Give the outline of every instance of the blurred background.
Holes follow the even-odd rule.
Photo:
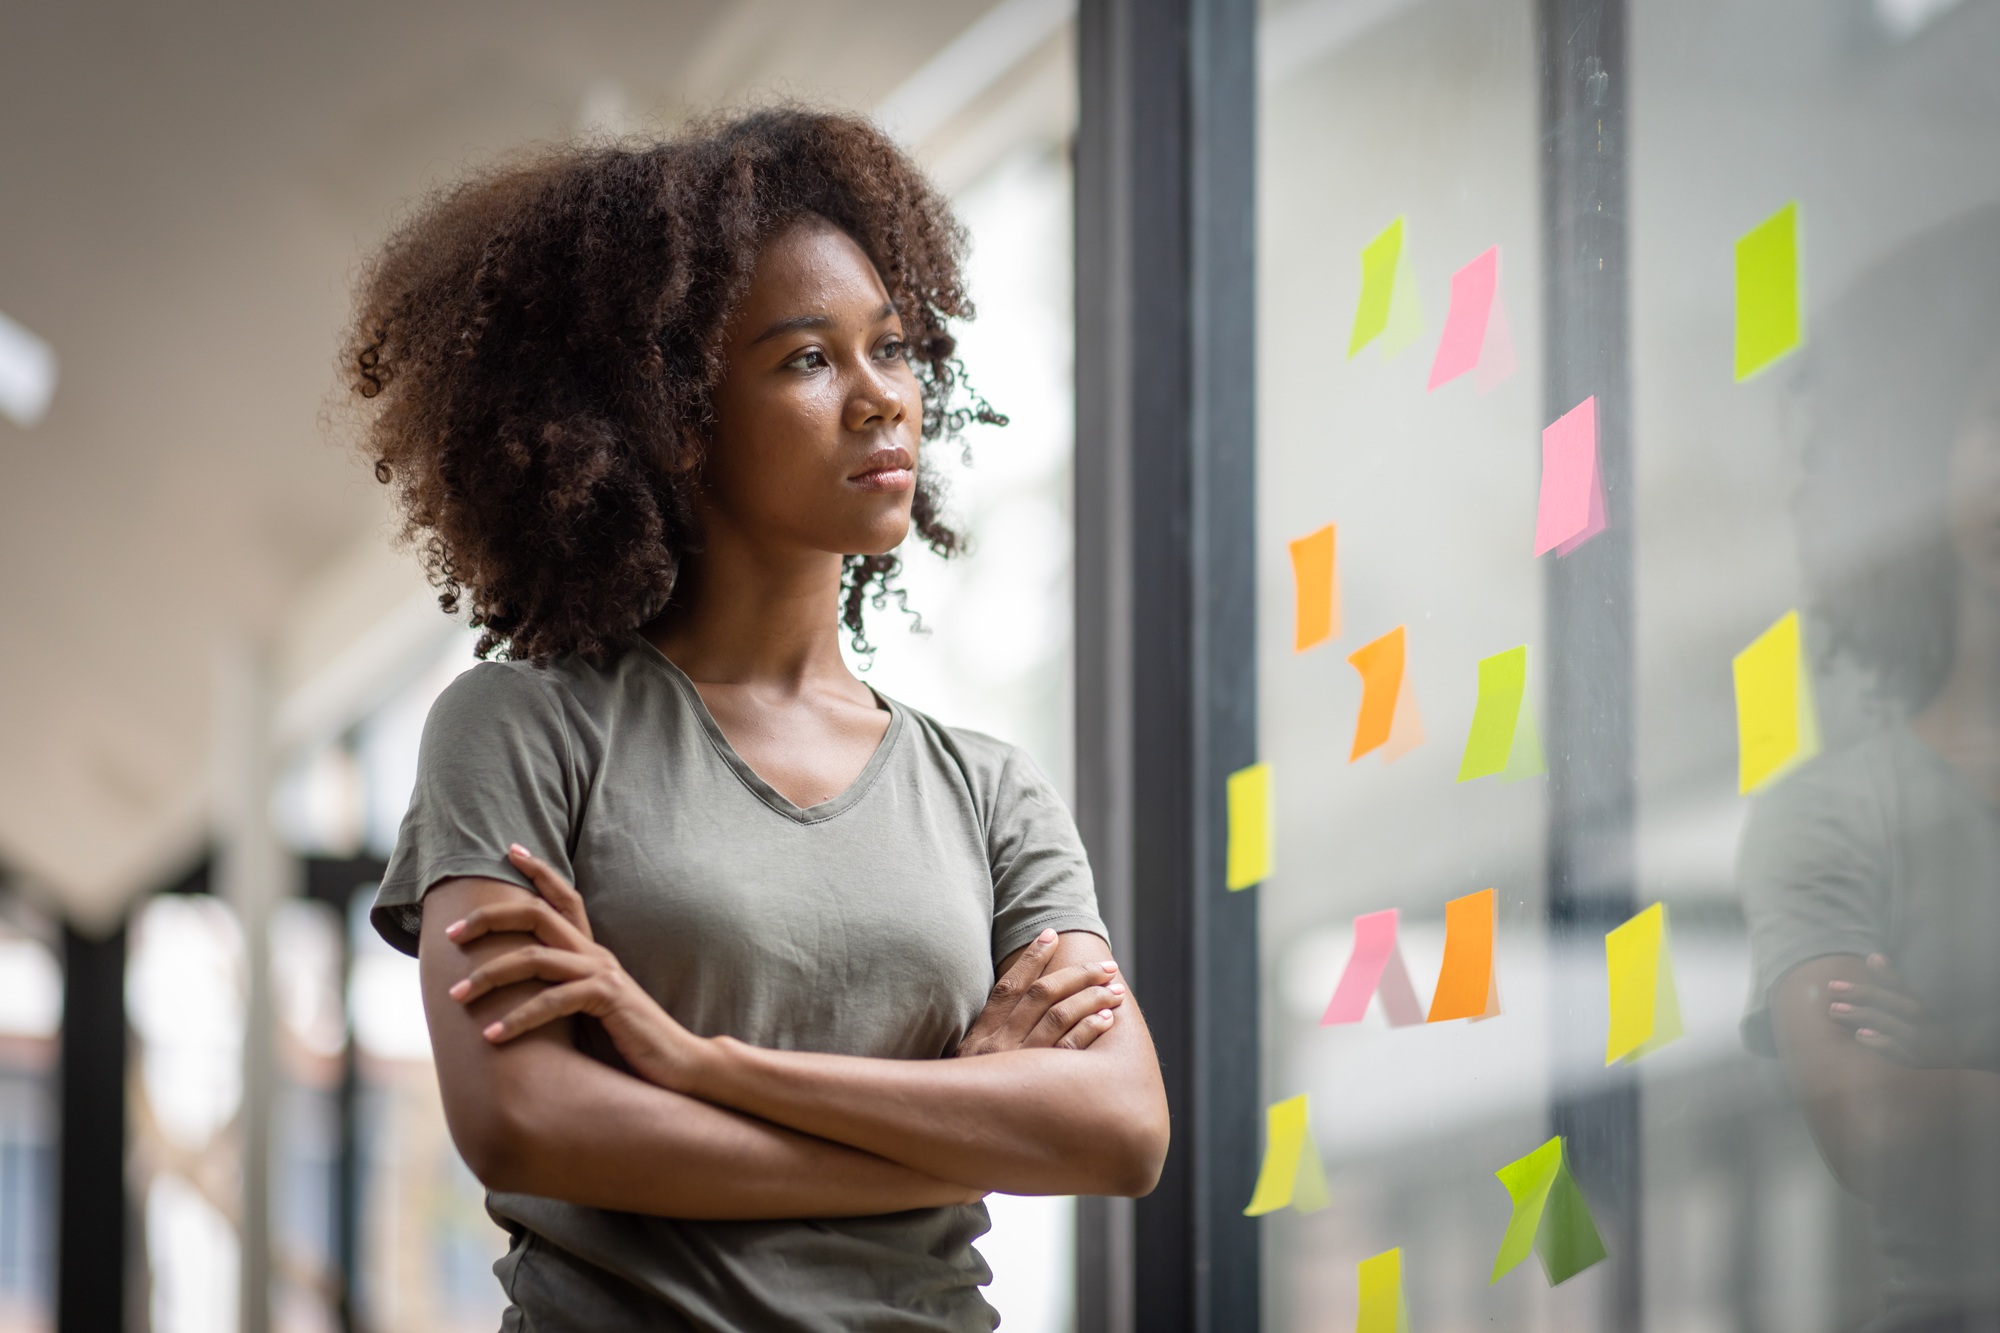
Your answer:
[[[1789,370],[1737,385],[1731,378],[1731,242],[1792,198],[1803,216],[1808,318],[1933,228],[2000,200],[2000,0],[1265,0],[1256,19],[1257,754],[1278,770],[1277,873],[1258,890],[1262,1099],[1309,1092],[1335,1205],[1260,1223],[1264,1328],[1352,1328],[1357,1258],[1404,1245],[1414,1327],[1799,1332],[1866,1327],[1883,1293],[1866,1214],[1833,1180],[1775,1070],[1738,1039],[1751,955],[1735,860],[1748,805],[1737,795],[1729,656],[1807,593],[1791,521],[1811,403]],[[355,267],[415,197],[500,152],[551,136],[668,133],[689,115],[781,96],[872,113],[929,167],[968,225],[977,320],[962,337],[972,384],[1013,421],[936,460],[973,551],[949,566],[916,552],[904,580],[921,621],[877,613],[867,679],[918,708],[1024,745],[1074,800],[1074,357],[1073,174],[1081,82],[1074,0],[777,0],[301,6],[72,0],[0,13],[0,912],[0,1333],[55,1329],[59,1240],[72,1257],[64,1326],[181,1333],[492,1330],[502,1239],[443,1129],[412,964],[376,939],[363,912],[409,796],[422,717],[471,652],[391,533],[385,493],[348,452],[331,362]],[[1564,953],[1550,932],[1548,784],[1453,783],[1478,657],[1527,643],[1533,704],[1547,705],[1548,575],[1527,553],[1547,401],[1549,264],[1574,258],[1547,218],[1546,76],[1552,14],[1615,12],[1628,290],[1632,691],[1632,891],[1669,904],[1687,1037],[1632,1073],[1624,1143],[1641,1181],[1619,1278],[1644,1300],[1616,1323],[1610,1264],[1551,1291],[1536,1273],[1485,1282],[1507,1204],[1490,1173],[1546,1136],[1551,1105],[1602,1082],[1602,954]],[[1437,975],[1446,898],[1499,887],[1501,1023],[1409,1031],[1317,1025],[1361,912],[1398,906],[1419,992]],[[1014,1333],[1077,1328],[1074,1202],[993,1199],[991,1300]],[[1489,389],[1424,383],[1456,269],[1494,244],[1518,369]],[[1401,623],[1429,742],[1393,767],[1345,762],[1360,685],[1344,654]],[[1427,335],[1401,357],[1345,356],[1363,245],[1400,214]],[[1345,630],[1337,646],[1293,654],[1287,540],[1337,521]],[[1830,746],[1867,724],[1853,689],[1820,681]]]

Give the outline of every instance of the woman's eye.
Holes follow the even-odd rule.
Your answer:
[[[824,367],[827,363],[823,353],[816,349],[809,349],[796,356],[786,363],[786,368],[801,370],[811,370]]]
[[[905,359],[908,354],[908,346],[902,339],[894,338],[887,341],[878,349],[877,355],[880,360]]]

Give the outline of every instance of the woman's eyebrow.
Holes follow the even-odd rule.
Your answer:
[[[826,330],[834,327],[834,320],[823,312],[798,316],[776,322],[752,339],[749,346],[755,346],[763,342],[792,332],[808,330]],[[894,302],[886,302],[871,315],[868,322],[879,323],[895,314]]]

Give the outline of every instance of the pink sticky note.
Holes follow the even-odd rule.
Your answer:
[[[1589,540],[1603,531],[1606,525],[1605,503],[1601,471],[1597,465],[1596,449],[1592,449],[1591,484],[1588,517],[1584,529],[1575,536],[1561,543],[1554,549],[1559,558],[1564,557]]]
[[[1484,342],[1480,350],[1476,392],[1483,395],[1512,376],[1518,367],[1503,294],[1496,288]]]
[[[1432,390],[1473,369],[1480,361],[1497,285],[1498,247],[1493,246],[1460,269],[1452,278],[1450,304],[1443,332],[1430,373],[1428,389]]]
[[[1596,468],[1596,436],[1595,401],[1592,395],[1543,431],[1543,466],[1537,516],[1534,553],[1537,557],[1587,533]]]
[[[1333,996],[1321,1020],[1322,1026],[1358,1023],[1364,1016],[1370,999],[1379,992],[1389,1024],[1394,1027],[1423,1023],[1424,1016],[1397,942],[1399,913],[1395,908],[1355,917],[1355,940],[1351,954]]]

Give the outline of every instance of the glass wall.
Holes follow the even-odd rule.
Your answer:
[[[2000,975],[1986,962],[2000,941],[2000,93],[2000,7],[1975,0],[1634,0],[1622,57],[1583,77],[1586,100],[1616,75],[1630,135],[1605,151],[1627,180],[1630,403],[1606,402],[1593,430],[1547,387],[1548,263],[1571,259],[1543,209],[1554,138],[1544,134],[1544,4],[1440,0],[1362,6],[1306,0],[1264,14],[1260,148],[1259,751],[1275,773],[1276,871],[1261,886],[1266,1102],[1305,1095],[1332,1202],[1265,1218],[1265,1320],[1274,1329],[1354,1328],[1364,1260],[1397,1247],[1412,1327],[1613,1328],[1614,1282],[1635,1283],[1647,1329],[1942,1329],[1965,1313],[2000,1314]],[[1575,771],[1552,715],[1587,745],[1613,727],[1636,756],[1634,824],[1554,830],[1582,846],[1601,835],[1631,906],[1582,928],[1549,919],[1552,787]],[[1590,1144],[1562,1148],[1611,1261],[1594,1264],[1575,1213],[1495,1178],[1551,1138],[1560,1103],[1632,1086],[1638,1111],[1592,1122],[1638,1160],[1631,1217]],[[1600,615],[1635,636],[1636,681],[1556,630],[1548,592],[1595,541],[1629,543],[1635,574]],[[1477,918],[1493,919],[1491,1019],[1394,1025],[1388,985],[1354,1018],[1352,983],[1390,908],[1419,1011],[1478,976]],[[1494,1273],[1512,1222],[1553,1254]],[[1446,904],[1492,888],[1497,906],[1461,905],[1446,958]],[[1323,550],[1334,526],[1334,599],[1315,580]],[[1629,419],[1631,481],[1608,459]]]

